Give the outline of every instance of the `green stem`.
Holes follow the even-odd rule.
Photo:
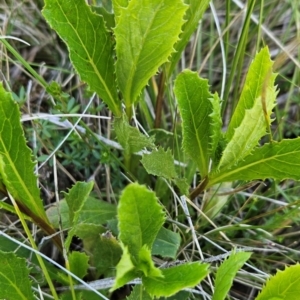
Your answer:
[[[33,249],[37,251],[38,251],[38,247],[37,247],[30,231],[25,220],[23,215],[19,209],[19,208],[15,200],[10,196],[10,198],[13,204],[19,218],[25,231],[28,238]],[[46,280],[49,286],[51,292],[55,300],[59,300],[57,293],[49,274],[47,269],[41,256],[37,254],[36,255],[36,256],[42,270]]]

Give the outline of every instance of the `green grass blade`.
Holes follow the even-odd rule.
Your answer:
[[[117,59],[116,66],[117,80],[124,99],[127,110],[130,112],[130,107],[137,99],[143,88],[144,88],[151,76],[155,75],[161,65],[167,61],[169,56],[174,50],[173,46],[179,38],[182,24],[184,23],[183,18],[187,6],[183,4],[181,0],[131,0],[126,8],[121,8],[121,13],[115,30]]]
[[[49,24],[60,36],[66,43],[69,49],[70,58],[76,70],[83,81],[87,82],[91,89],[99,95],[112,111],[116,115],[121,116],[121,104],[118,98],[114,72],[113,49],[112,40],[110,34],[106,28],[103,17],[92,12],[90,8],[84,0],[70,1],[46,0],[43,14]]]

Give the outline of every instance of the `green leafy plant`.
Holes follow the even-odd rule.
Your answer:
[[[104,7],[89,6],[84,0],[72,1],[45,0],[44,17],[67,45],[72,63],[81,80],[87,83],[91,91],[96,92],[114,115],[113,127],[115,135],[121,147],[124,170],[133,178],[138,178],[143,184],[151,182],[151,175],[157,177],[166,185],[174,184],[195,208],[193,200],[204,193],[201,212],[211,224],[227,202],[228,197],[214,193],[225,183],[238,181],[247,182],[272,178],[276,180],[300,179],[300,138],[274,141],[271,133],[272,113],[276,103],[277,90],[275,84],[276,75],[273,71],[273,64],[267,46],[258,52],[250,65],[241,94],[226,130],[222,129],[222,112],[224,103],[217,93],[210,93],[208,80],[200,77],[197,72],[186,69],[176,77],[173,88],[182,121],[182,144],[183,154],[175,158],[170,148],[159,144],[154,137],[138,129],[135,114],[136,106],[143,103],[143,90],[159,70],[162,82],[157,95],[157,107],[164,92],[164,84],[169,82],[182,53],[210,1],[154,0],[112,0],[113,11],[106,11]],[[211,268],[202,255],[195,261],[166,261],[176,259],[181,243],[179,232],[171,230],[166,215],[170,214],[153,191],[139,183],[128,184],[118,197],[117,205],[105,202],[93,193],[94,182],[77,182],[64,194],[64,198],[45,211],[40,195],[31,152],[26,143],[20,121],[19,106],[1,84],[0,93],[0,192],[13,203],[1,202],[1,207],[11,213],[17,214],[26,233],[45,277],[41,279],[40,285],[49,285],[53,299],[79,299],[84,296],[88,297],[88,292],[77,290],[87,275],[94,280],[100,277],[104,278],[96,288],[104,290],[103,294],[91,288],[95,294],[105,299],[114,291],[127,284],[135,285],[128,299],[186,298],[185,291],[203,283],[204,277],[212,284],[212,300],[225,300],[238,272],[253,253],[233,250],[230,256],[218,268]],[[14,246],[9,243],[7,251],[0,251],[3,263],[0,268],[0,288],[5,298],[33,299],[35,295],[31,290],[36,284],[29,281],[28,276],[32,270],[25,265],[24,255],[13,255]],[[296,279],[299,269],[297,265],[279,273],[268,281],[256,299],[295,299],[299,283]],[[60,251],[66,268],[56,269],[43,259],[28,228],[27,221],[33,222],[53,241]],[[68,98],[67,111],[77,111],[74,101],[54,82],[46,86],[44,81],[40,80],[48,93],[63,102]],[[191,177],[187,173],[197,167],[199,183],[197,187],[190,191]],[[189,223],[188,231],[182,234],[188,241],[192,230],[193,241],[201,252],[194,226]],[[63,291],[59,296],[53,281],[69,287],[70,291]],[[77,237],[82,241],[82,252],[73,249],[72,244]],[[191,217],[183,202],[177,199],[184,209],[183,217],[190,221]],[[164,260],[163,264],[157,264],[157,257]],[[139,174],[147,178],[143,183]],[[144,169],[134,167],[141,163]],[[283,286],[277,289],[279,280]],[[27,68],[33,75],[35,70]],[[155,131],[166,137],[166,133]],[[17,264],[22,272],[16,270]]]

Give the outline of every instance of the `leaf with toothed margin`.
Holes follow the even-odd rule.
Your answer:
[[[216,153],[222,134],[222,130],[221,132],[222,127],[221,108],[220,103],[220,99],[217,93],[215,93],[212,98],[209,99],[212,105],[212,111],[210,115],[209,116],[211,120],[210,128],[211,128],[210,143],[209,152],[210,150],[210,155],[214,160],[216,157]]]
[[[300,180],[300,138],[294,139],[286,139],[279,142],[274,142],[266,144],[261,147],[257,147],[253,152],[253,154],[246,157],[233,167],[229,168],[224,167],[214,172],[209,175],[209,183],[206,188],[208,188],[217,183],[239,180],[252,181],[250,180],[271,178],[279,180],[289,179]]]
[[[259,294],[255,299],[256,300],[299,300],[300,284],[300,279],[299,275],[300,271],[300,265],[297,264],[292,266],[284,268],[286,270],[278,270],[277,273],[268,280],[262,290]]]
[[[209,264],[202,264],[198,262],[193,263],[189,263],[164,269],[162,269],[162,273],[163,277],[153,277],[155,278],[148,277],[143,277],[142,281],[146,291],[152,296],[161,297],[168,297],[173,295],[185,288],[193,287],[206,277],[209,272],[208,270]]]
[[[180,74],[179,74],[175,81],[174,91],[176,96],[183,123],[183,149],[192,159],[196,163],[203,178],[208,174],[210,156],[210,152],[209,150],[212,144],[211,140],[212,132],[212,128],[211,124],[212,120],[210,116],[212,112],[212,102],[208,100],[214,96],[209,91],[208,81],[199,77],[197,73],[189,70],[185,70]]]
[[[122,193],[119,201],[118,210],[118,216],[119,240],[127,247],[132,258],[135,264],[139,259],[139,253],[141,248],[145,245],[151,250],[156,237],[164,222],[165,218],[162,208],[159,204],[154,192],[150,191],[144,186],[134,183],[127,186]]]
[[[128,5],[129,0],[112,0],[113,8],[115,16],[116,22],[117,23],[121,12],[123,7],[123,9],[127,7]]]
[[[271,122],[270,116],[274,107],[277,93],[274,83],[276,76],[271,70],[273,63],[270,58],[268,48],[263,48],[256,56],[249,69],[240,99],[234,113],[225,136],[228,142],[228,143],[224,150],[223,154],[219,163],[218,168],[229,168],[237,163],[244,158],[249,155],[258,144],[259,140],[267,133],[267,127],[271,124],[266,124],[266,116],[264,115],[263,100],[266,106],[268,122]]]
[[[180,0],[131,0],[126,8],[119,6],[120,14],[115,30],[117,59],[116,66],[117,81],[125,102],[126,107],[128,110],[136,100],[150,78],[155,75],[161,65],[167,61],[169,56],[174,50],[173,45],[178,41],[182,26],[184,22],[183,17],[187,6]]]
[[[38,224],[40,220],[42,222],[38,225],[49,224],[40,195],[40,191],[37,185],[37,178],[34,172],[35,163],[32,160],[32,155],[31,150],[27,147],[24,135],[20,122],[20,114],[18,105],[13,99],[11,93],[5,91],[1,82],[0,85],[0,169],[0,178],[1,182],[0,187],[4,190],[4,186],[14,199],[18,201],[19,206],[24,206],[23,212],[32,217]]]
[[[0,283],[1,299],[8,299],[31,300],[36,299],[33,294],[30,280],[29,279],[29,270],[27,266],[26,260],[23,258],[19,258],[13,253],[7,253],[0,251],[0,259],[1,263],[0,268]]]
[[[173,157],[170,149],[165,150],[161,147],[159,147],[158,150],[154,150],[149,154],[144,154],[141,160],[141,162],[146,170],[148,174],[153,174],[151,175],[160,176],[169,179],[169,180],[174,179],[178,177],[176,173],[174,162],[174,158]]]
[[[274,89],[275,74],[269,72],[272,70],[273,62],[270,58],[269,48],[265,47],[256,55],[253,61],[250,66],[241,95],[232,117],[226,133],[226,137],[228,141],[233,137],[235,129],[239,127],[243,120],[247,110],[251,109],[254,105],[257,98],[262,95],[263,86],[266,82],[267,77],[271,75],[272,79],[268,84],[270,90]],[[269,99],[273,107],[275,99]]]
[[[148,137],[140,132],[136,127],[132,127],[129,123],[127,118],[125,114],[123,114],[121,118],[115,118],[114,123],[114,130],[116,134],[117,138],[119,142],[123,148],[126,155],[141,151],[142,149],[147,147],[152,148],[154,147],[154,142],[153,144],[154,138],[152,137]]]
[[[250,252],[233,252],[228,259],[225,260],[217,270],[216,275],[215,284],[215,288],[212,300],[225,300],[231,287],[234,279],[237,273],[244,264],[250,257],[252,253]]]
[[[166,63],[167,73],[167,77],[170,77],[179,60],[181,56],[182,52],[190,40],[192,35],[196,29],[205,11],[208,7],[210,0],[185,0],[184,2],[190,6],[186,12],[184,19],[186,20],[182,28],[182,33],[180,34],[180,38],[177,42],[174,47],[176,51],[172,53],[172,58],[171,56],[170,62]]]
[[[103,17],[94,13],[84,0],[69,1],[53,0],[45,0],[45,6],[42,12],[47,21],[50,25],[66,43],[68,47],[72,63],[82,80],[86,82],[90,87],[94,91],[101,97],[115,115],[120,116],[122,112],[121,109],[121,103],[118,98],[114,69],[113,52],[113,46],[111,34],[106,27]]]

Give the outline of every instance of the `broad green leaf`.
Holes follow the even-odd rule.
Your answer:
[[[277,271],[277,273],[268,280],[265,286],[255,300],[298,300],[300,291],[300,275],[299,277],[300,269],[300,265],[296,263],[296,265],[288,267],[282,271]]]
[[[92,6],[91,7],[92,11],[102,16],[105,22],[105,26],[106,26],[108,30],[112,31],[112,30],[115,26],[115,18],[114,14],[108,12],[104,7]]]
[[[83,204],[79,217],[78,222],[100,225],[105,223],[109,220],[115,217],[117,212],[117,207],[114,205],[104,201],[89,196]],[[69,207],[65,199],[63,199],[58,203],[59,207],[58,209],[57,204],[55,204],[49,208],[46,212],[49,219],[51,223],[55,228],[59,228],[60,221],[63,229],[67,229],[71,226],[70,223]]]
[[[70,232],[69,230],[68,236],[65,242],[65,245],[66,249],[70,249],[69,248],[72,238],[75,234],[77,225],[81,223],[80,219],[80,215],[83,208],[84,204],[88,197],[92,189],[94,184],[93,181],[91,181],[87,183],[83,182],[76,182],[76,184],[70,189],[68,193],[65,193],[66,202],[67,202],[69,209],[69,215],[70,225],[72,226]]]
[[[162,269],[163,278],[158,277],[156,278],[143,277],[143,284],[147,292],[152,296],[160,297],[161,296],[167,297],[172,295],[176,293],[185,288],[193,287],[198,284],[201,280],[205,278],[208,273],[208,264],[203,264],[196,262],[194,263],[190,263],[177,266],[166,269]]]
[[[190,296],[190,292],[186,291],[181,291],[172,296],[167,298],[169,300],[186,300],[190,299],[189,296]],[[159,298],[159,300],[165,300],[165,298],[161,298],[163,297]]]
[[[123,253],[121,259],[118,264],[116,268],[116,278],[114,286],[109,291],[113,291],[124,285],[130,281],[138,277],[137,269],[132,261],[132,259],[127,246],[123,246]]]
[[[76,226],[76,230],[75,234],[82,240],[84,245],[84,249],[88,251],[88,252],[92,252],[89,250],[93,248],[98,241],[99,237],[103,234],[105,234],[107,230],[104,226],[86,223],[81,223]]]
[[[118,207],[119,232],[119,237],[123,244],[128,247],[129,252],[134,260],[134,261],[138,262],[140,249],[145,245],[151,250],[154,241],[165,220],[164,214],[161,207],[158,203],[158,201],[153,192],[148,190],[146,187],[135,183],[127,186],[121,195]]]
[[[158,233],[153,245],[152,251],[152,255],[158,255],[162,257],[167,257],[175,259],[176,257],[177,252],[179,248],[181,239],[179,234],[167,229],[163,227],[162,227],[160,231]]]
[[[112,272],[120,260],[122,253],[122,249],[119,243],[116,239],[110,232],[105,232],[107,233],[98,234],[93,237],[91,236],[87,239],[88,238],[83,239],[85,249],[90,255],[90,259],[91,263],[96,270],[97,277],[104,274],[108,274],[111,276]]]
[[[163,277],[161,269],[159,269],[156,267],[155,266],[151,256],[151,252],[147,246],[145,245],[140,249],[139,254],[139,261],[137,267],[137,269],[141,270],[146,277]]]
[[[180,38],[174,47],[176,51],[172,53],[172,55],[169,61],[171,61],[167,65],[167,77],[170,77],[181,56],[182,52],[188,43],[193,33],[196,29],[203,15],[209,4],[210,0],[185,0],[184,2],[189,5],[189,7],[184,17],[186,21],[183,26],[182,31]]]
[[[147,147],[154,148],[153,139],[151,136],[150,138],[141,133],[138,129],[129,125],[127,118],[124,115],[120,118],[116,118],[114,122],[114,129],[117,136],[118,140],[123,148],[125,153],[126,154],[130,154],[138,152],[142,150],[143,148]]]
[[[212,111],[210,115],[211,120],[210,125],[211,129],[210,136],[210,147],[209,147],[211,158],[215,160],[215,162],[218,158],[217,151],[218,147],[222,134],[222,124],[220,99],[217,93],[215,93],[212,98],[208,99],[211,101],[212,107]]]
[[[30,260],[30,275],[42,285],[47,282],[46,281],[44,276],[41,272],[41,268],[36,255],[32,255],[32,251],[20,246],[14,242],[1,235],[0,236],[0,251],[5,252],[13,252],[19,259],[23,257],[26,261]],[[52,264],[47,261],[44,261],[48,272],[52,280],[54,280],[59,283],[64,285],[69,283],[68,278],[65,281],[65,273],[63,273],[56,267]],[[1,297],[1,292],[0,295]]]
[[[125,102],[126,107],[128,110],[136,100],[150,78],[155,75],[161,65],[167,61],[169,56],[174,50],[173,46],[178,39],[181,29],[182,24],[184,23],[183,18],[187,6],[180,0],[131,0],[126,8],[119,6],[120,14],[115,30],[117,59],[116,66],[117,81]]]
[[[1,82],[0,84],[0,167],[0,176],[2,179],[2,185],[5,185],[7,190],[14,198],[18,203],[22,212],[27,214],[39,225],[44,229],[48,224],[48,220],[40,196],[40,191],[37,185],[37,178],[34,174],[35,163],[33,163],[31,150],[27,147],[24,135],[20,122],[20,114],[18,105],[14,102],[11,94],[5,91]]]
[[[177,178],[177,175],[175,169],[174,163],[174,159],[172,155],[171,150],[169,149],[165,151],[161,146],[158,150],[154,150],[149,154],[144,154],[141,160],[141,162],[149,175],[150,174],[157,176],[160,176],[170,180],[173,179]]]
[[[231,169],[227,169],[225,168],[211,174],[209,178],[209,182],[207,188],[217,183],[229,181],[240,180],[250,181],[256,179],[261,179],[272,178],[280,180],[289,179],[300,180],[300,138],[294,139],[286,139],[279,142],[274,142],[266,144],[261,147],[256,148],[253,154],[248,156]]]
[[[76,251],[73,251],[69,256],[68,258],[70,267],[70,271],[77,276],[82,279],[83,277],[87,275],[89,264],[88,265],[89,257],[84,253]]]
[[[45,18],[50,25],[66,43],[68,47],[72,63],[82,80],[86,82],[90,87],[94,91],[99,95],[117,117],[121,115],[121,104],[118,98],[114,72],[113,49],[112,39],[110,34],[106,29],[103,17],[92,12],[90,8],[84,0],[71,1],[51,0],[45,0],[45,6],[42,12]]]
[[[152,298],[144,289],[142,285],[135,285],[129,297],[126,297],[126,300],[152,300]]]
[[[225,300],[231,287],[236,274],[239,270],[250,257],[252,253],[248,252],[241,252],[235,253],[233,252],[228,259],[224,261],[218,269],[216,274],[215,285],[214,283],[215,289],[212,300]]]
[[[271,96],[267,95],[267,105],[269,114],[273,107],[275,99],[272,97],[276,94],[274,90],[274,81],[276,76],[271,72],[272,70],[273,62],[271,61],[269,51],[267,47],[265,47],[256,55],[253,61],[250,66],[242,92],[239,101],[232,117],[226,133],[226,137],[229,142],[232,139],[235,133],[235,129],[239,127],[243,124],[245,126],[250,126],[242,123],[246,113],[254,106],[258,99],[263,93],[264,85],[267,84],[267,88],[271,90]],[[263,110],[260,115],[263,117]]]
[[[31,288],[31,284],[29,280],[29,271],[26,265],[26,260],[22,258],[18,258],[14,253],[7,253],[0,251],[0,259],[1,263],[0,270],[0,287],[1,299],[10,299],[31,300],[35,299],[32,292]]]
[[[208,81],[204,79],[199,78],[198,74],[189,70],[185,70],[176,78],[174,91],[177,99],[183,125],[183,149],[192,159],[196,163],[203,178],[208,174],[209,160],[209,149],[211,145],[211,141],[212,129],[211,125],[212,104],[209,99],[214,97],[209,91]]]
[[[116,217],[117,210],[117,206],[99,199],[96,199],[92,197],[88,197],[88,199],[84,202],[82,210],[79,217],[78,222],[94,224],[104,224],[109,220],[115,217]]]
[[[129,0],[112,0],[113,8],[115,16],[116,21],[117,23],[120,16],[122,9],[125,9],[128,5]]]
[[[269,124],[266,123],[266,117],[267,117],[270,122],[270,117],[276,98],[277,93],[274,84],[276,75],[271,72],[273,63],[270,59],[270,55],[267,47],[259,52],[250,66],[240,99],[234,113],[225,136],[229,140],[221,158],[218,168],[226,167],[228,168],[249,155],[257,145],[262,136],[266,134]],[[264,101],[267,115],[265,116],[263,106]]]

